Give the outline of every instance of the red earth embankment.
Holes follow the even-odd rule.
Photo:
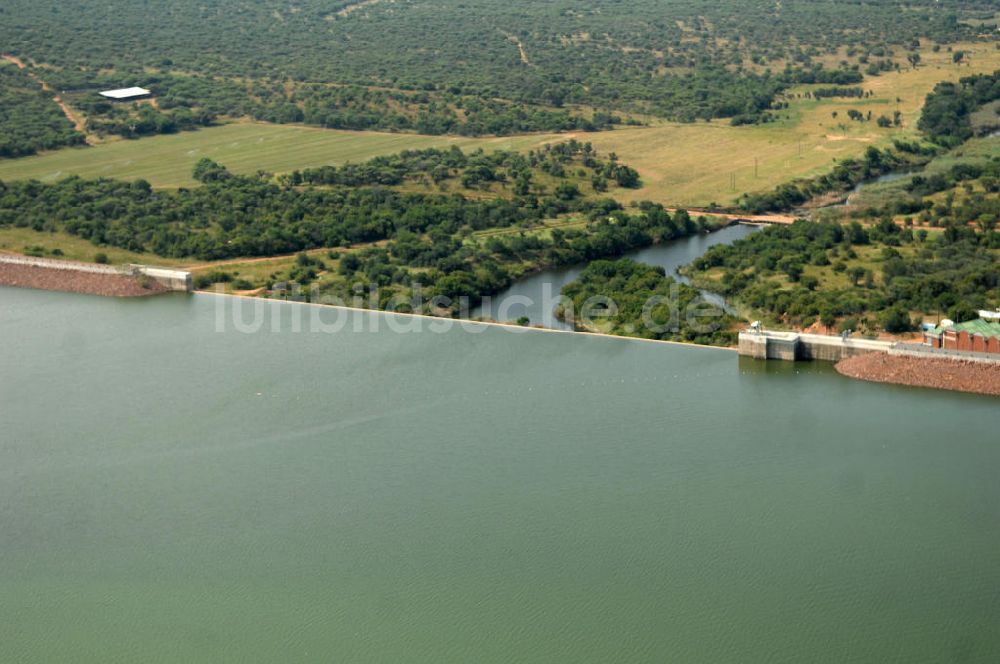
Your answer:
[[[871,353],[865,355],[849,358],[837,363],[835,368],[841,374],[861,380],[910,386],[951,390],[996,396],[1000,396],[1000,363],[987,363],[962,360],[901,356],[882,353]]]
[[[127,274],[105,273],[68,269],[56,269],[35,265],[0,262],[0,286],[8,286],[72,292],[105,296],[126,297],[144,296],[167,292],[167,288],[152,280]]]

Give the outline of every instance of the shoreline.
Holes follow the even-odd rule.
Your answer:
[[[672,345],[693,348],[719,350],[737,353],[737,348],[733,346],[716,346],[687,342],[646,338],[576,330],[562,330],[548,327],[463,318],[457,318],[414,313],[398,312],[343,305],[289,300],[282,300],[230,293],[202,290],[195,290],[192,294],[217,296],[245,300],[319,307],[337,310],[420,319],[462,325],[474,325],[526,332],[530,331],[548,333],[572,335]]]
[[[928,358],[876,352],[844,359],[834,364],[835,371],[844,377],[868,382],[1000,397],[1000,363],[975,362],[959,358]],[[265,303],[300,305],[356,313],[424,320],[449,325],[471,325],[486,328],[497,328],[513,332],[535,332],[658,344],[698,349],[739,352],[736,346],[715,346],[690,342],[646,338],[580,330],[564,330],[535,325],[521,325],[496,321],[449,317],[418,313],[398,312],[344,305],[265,298],[256,296],[195,289],[191,294]],[[7,283],[0,279],[0,287],[15,287],[104,296],[109,294],[62,288],[51,288]],[[137,279],[115,274],[115,278],[130,281],[143,292],[118,297],[152,295],[170,291],[155,283],[152,289],[142,288]],[[49,271],[41,268],[33,268],[42,274]],[[112,276],[95,274],[90,276],[101,278]]]

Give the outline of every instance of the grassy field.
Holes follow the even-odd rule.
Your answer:
[[[727,205],[744,192],[766,191],[793,178],[822,173],[829,170],[834,160],[861,155],[869,145],[888,146],[894,136],[906,137],[914,134],[924,98],[937,82],[1000,69],[1000,54],[991,43],[959,46],[969,54],[968,64],[953,65],[951,52],[923,49],[922,64],[914,70],[901,57],[902,70],[867,79],[861,86],[875,95],[867,99],[807,99],[793,96],[823,85],[802,86],[790,91],[790,108],[778,113],[788,118],[762,126],[731,127],[726,121],[691,124],[667,124],[585,136],[600,152],[614,152],[640,172],[645,186],[639,190],[614,192],[624,200],[650,199],[669,204],[699,206],[715,202]],[[891,118],[896,110],[902,113],[903,127],[879,129],[874,121],[881,113]],[[848,108],[874,114],[871,122],[858,123],[847,119]],[[731,176],[735,175],[736,189],[731,188]]]
[[[0,229],[0,252],[27,253],[31,250],[47,258],[52,258],[85,262],[93,262],[98,253],[106,254],[110,264],[143,263],[169,264],[171,259],[164,259],[153,254],[132,252],[114,247],[98,247],[87,240],[67,233],[36,231],[31,229],[6,227]],[[186,260],[188,264],[196,261]]]
[[[1000,53],[990,44],[956,45],[968,53],[968,63],[954,65],[951,52],[923,49],[921,65],[913,70],[900,55],[902,70],[868,78],[861,86],[875,94],[871,99],[814,99],[798,96],[815,86],[803,86],[790,92],[790,108],[780,111],[781,120],[767,125],[732,127],[726,120],[688,124],[666,123],[599,133],[553,134],[477,139],[344,131],[243,122],[187,133],[73,149],[16,160],[0,160],[0,179],[33,178],[50,181],[69,174],[146,179],[158,187],[190,186],[192,165],[206,155],[239,173],[288,171],[297,168],[362,160],[408,148],[441,147],[456,144],[464,149],[487,148],[523,150],[572,137],[591,142],[602,154],[613,152],[641,173],[643,188],[611,192],[624,201],[649,199],[670,205],[695,206],[732,203],[743,192],[765,191],[793,178],[826,172],[834,160],[860,155],[868,145],[888,146],[892,137],[913,135],[924,97],[938,81],[1000,69]],[[897,109],[902,115],[903,127],[879,129],[873,119],[883,114],[891,118]],[[845,119],[850,108],[874,115],[871,122],[858,123]]]
[[[329,130],[308,127],[248,122],[239,122],[197,131],[132,140],[122,140],[91,147],[72,148],[25,158],[0,161],[0,180],[35,178],[44,181],[51,181],[73,174],[85,177],[144,178],[156,187],[194,186],[198,183],[191,178],[192,167],[202,156],[211,158],[237,173],[251,173],[261,170],[278,173],[302,168],[361,161],[407,149],[458,146],[465,150],[480,148],[524,150],[551,139],[551,135],[496,138],[475,138]]]

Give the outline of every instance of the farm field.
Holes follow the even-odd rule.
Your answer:
[[[826,172],[835,160],[859,156],[869,146],[885,147],[895,137],[913,137],[924,98],[937,82],[1000,69],[1000,53],[990,44],[956,45],[968,54],[962,65],[952,63],[952,53],[925,48],[917,69],[902,61],[902,70],[867,78],[861,86],[875,95],[866,99],[806,98],[803,93],[822,85],[799,86],[788,93],[789,107],[777,113],[780,119],[770,124],[735,127],[724,120],[694,123],[657,122],[651,126],[617,129],[610,132],[550,134],[473,138],[333,130],[245,121],[191,132],[70,149],[14,160],[0,160],[0,180],[28,178],[50,181],[72,174],[88,177],[144,178],[157,187],[194,186],[190,171],[200,157],[210,157],[238,174],[261,170],[278,173],[300,168],[359,161],[404,150],[457,145],[466,151],[478,148],[525,150],[572,138],[591,142],[601,154],[616,153],[623,162],[637,169],[644,180],[642,188],[610,192],[623,201],[651,200],[672,206],[732,205],[743,193],[764,191],[795,178]],[[902,127],[878,128],[874,120],[880,115],[892,116],[895,111],[901,112]],[[857,122],[846,119],[849,108],[872,113],[872,121]]]

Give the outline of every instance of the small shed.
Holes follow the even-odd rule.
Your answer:
[[[99,93],[102,97],[118,101],[131,101],[148,97],[152,94],[150,90],[139,87],[131,87],[127,88],[103,91]]]

